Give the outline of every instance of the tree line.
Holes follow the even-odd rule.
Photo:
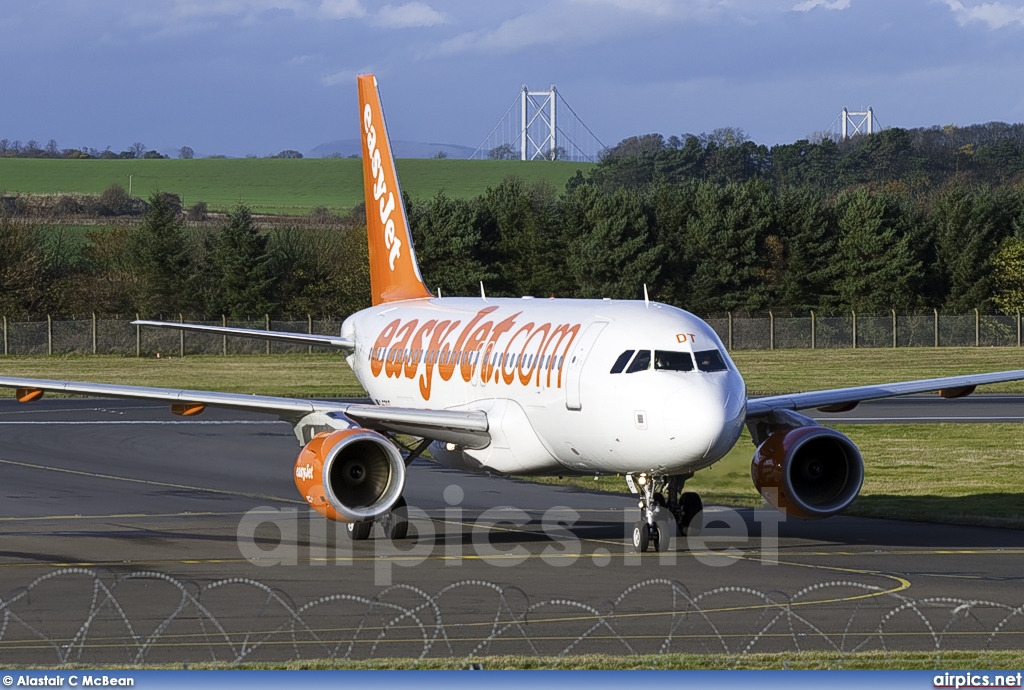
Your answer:
[[[474,295],[483,281],[488,295],[639,299],[646,283],[652,298],[706,315],[731,311],[824,312],[854,309],[861,313],[940,309],[961,312],[976,308],[1012,313],[1024,307],[1024,185],[991,186],[955,180],[933,189],[900,182],[855,186],[833,193],[807,187],[775,188],[765,180],[720,184],[704,181],[610,189],[578,175],[561,192],[543,183],[528,185],[512,177],[473,199],[458,199],[442,192],[427,200],[406,199],[418,257],[428,286],[446,295]],[[369,305],[365,217],[361,208],[342,218],[327,214],[305,223],[261,229],[245,206],[234,209],[219,223],[188,223],[173,195],[159,193],[149,198],[141,222],[87,230],[83,243],[68,227],[25,222],[15,218],[0,219],[0,314],[17,315],[106,313],[160,315],[343,315]]]
[[[81,148],[61,148],[53,138],[44,145],[33,139],[23,143],[19,140],[12,140],[0,139],[0,158],[59,159],[82,160],[94,159],[101,160],[115,160],[166,159],[171,157],[149,148],[143,142],[136,142],[127,149],[115,153],[109,146],[102,150],[86,146]],[[266,158],[304,158],[302,153],[292,149],[286,149],[274,154],[269,154]],[[189,146],[182,146],[175,152],[179,159],[195,159],[195,151]],[[226,158],[222,155],[211,155],[207,158]],[[254,154],[246,158],[257,158]]]
[[[834,191],[852,185],[898,181],[936,186],[954,177],[998,185],[1018,180],[1024,172],[1024,125],[993,122],[962,127],[951,126],[907,129],[891,128],[872,135],[859,135],[843,140],[827,135],[769,147],[751,142],[742,130],[724,127],[707,134],[663,137],[660,133],[631,137],[604,152],[593,180],[606,187],[639,187],[654,183],[676,184],[693,180],[704,180],[722,184],[762,178],[777,187],[802,186]]]
[[[90,313],[173,317],[181,313],[218,320],[222,314],[238,318],[272,315],[344,315],[368,305],[369,296],[365,218],[355,214],[344,218],[329,215],[293,225],[280,224],[270,229],[261,229],[246,206],[238,206],[215,223],[188,223],[175,194],[156,193],[147,200],[141,221],[84,230],[79,227],[25,221],[20,218],[0,215],[0,313],[12,318],[31,318],[46,314],[84,317]]]
[[[721,184],[707,181],[610,188],[578,175],[561,194],[542,184],[528,186],[510,179],[473,200],[459,200],[441,193],[426,202],[414,204],[410,213],[418,255],[426,280],[446,294],[474,294],[483,280],[489,294],[638,299],[645,283],[652,297],[704,315],[734,311],[757,312],[772,309],[791,312],[856,310],[865,313],[941,309],[956,311],[1001,309],[1010,313],[1023,307],[1024,263],[1024,185],[991,186],[955,180],[935,189],[899,182],[854,186],[834,193],[806,186],[776,188],[763,179]]]
[[[439,192],[429,199],[406,199],[417,252],[428,286],[446,295],[475,295],[482,281],[489,295],[640,299],[645,283],[652,298],[706,315],[740,311],[883,313],[889,310],[1014,311],[1024,308],[1024,185],[1017,170],[1024,165],[1024,126],[984,126],[887,131],[846,142],[802,142],[760,151],[734,129],[683,139],[654,135],[623,140],[586,175],[578,173],[561,189],[510,178],[470,200]],[[286,221],[262,229],[245,207],[237,207],[221,221],[197,223],[206,209],[182,209],[173,194],[154,195],[144,204],[108,189],[102,208],[125,207],[142,214],[140,222],[90,230],[82,242],[67,228],[5,213],[0,203],[0,312],[13,315],[110,313],[114,314],[239,316],[343,315],[369,305],[364,213],[361,207],[341,219],[321,209],[311,222]],[[994,149],[1017,152],[999,158]]]

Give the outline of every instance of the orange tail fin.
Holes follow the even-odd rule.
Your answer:
[[[379,96],[376,79],[372,74],[357,77],[358,85],[362,145],[362,160],[368,236],[372,304],[377,304],[432,296],[424,284],[415,256],[408,220],[402,197]]]

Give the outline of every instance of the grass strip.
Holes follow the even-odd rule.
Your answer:
[[[477,663],[485,670],[747,670],[949,670],[1018,669],[1024,666],[1024,651],[1002,651],[963,651],[923,652],[877,651],[844,653],[809,651],[735,655],[713,654],[645,654],[629,656],[598,654],[556,657],[507,655],[466,658],[384,658],[356,661],[351,660],[315,659],[277,663],[228,664],[205,662],[185,664],[148,664],[140,666],[114,665],[72,665],[31,667],[0,665],[3,670],[47,669],[52,670],[98,669],[111,670],[175,670],[185,668],[197,670],[460,670]]]

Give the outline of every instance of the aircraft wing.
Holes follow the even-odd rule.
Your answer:
[[[864,401],[918,393],[937,392],[946,397],[958,397],[969,394],[979,385],[1024,380],[1024,370],[945,377],[895,383],[880,384],[763,397],[747,400],[747,419],[762,417],[784,409],[794,411],[815,408],[836,408]]]
[[[43,392],[52,392],[90,396],[160,401],[182,407],[176,410],[177,414],[191,415],[201,411],[201,406],[206,406],[273,414],[296,426],[318,412],[317,419],[342,428],[356,424],[373,430],[407,434],[472,447],[484,447],[490,442],[487,415],[481,411],[442,410],[390,407],[339,401],[298,399],[219,392],[9,377],[0,377],[0,387],[16,388],[19,401],[30,402],[39,398]]]
[[[194,324],[144,320],[132,321],[132,325],[162,328],[221,335],[269,340],[314,346],[335,348],[350,351],[355,350],[355,343],[350,339],[326,335],[297,333]]]

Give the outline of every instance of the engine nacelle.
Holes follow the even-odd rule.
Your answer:
[[[388,511],[401,497],[406,477],[405,464],[397,448],[386,438],[375,431],[356,428],[319,433],[302,449],[295,463],[294,476],[295,485],[310,507],[328,519],[344,522],[359,522],[373,519]]]
[[[863,461],[860,452],[848,437],[830,428],[818,426],[776,429],[757,449],[753,458],[751,472],[753,483],[765,499],[791,516],[808,519],[823,518],[836,514],[850,505],[859,493],[864,477]]]

